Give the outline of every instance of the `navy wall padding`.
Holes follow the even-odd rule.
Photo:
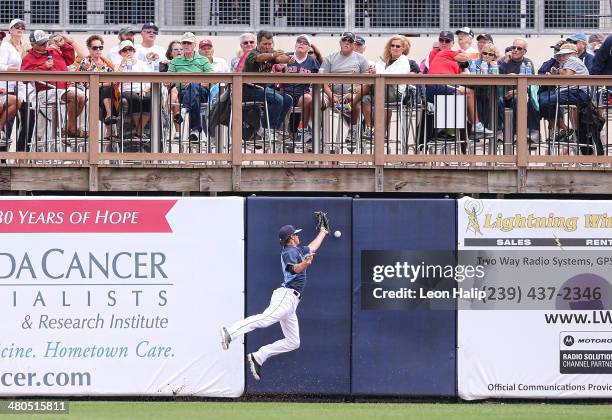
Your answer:
[[[352,347],[352,395],[447,396],[456,396],[456,312],[436,310],[361,310],[361,287],[360,258],[362,250],[456,250],[456,205],[454,200],[432,199],[355,199],[353,203],[353,304]]]
[[[272,291],[282,284],[278,230],[282,225],[292,224],[297,228],[303,228],[300,238],[303,244],[309,243],[316,235],[313,212],[319,210],[326,211],[331,218],[332,228],[342,231],[342,238],[327,237],[307,272],[307,285],[297,311],[300,330],[301,346],[298,350],[271,358],[263,366],[261,381],[255,381],[247,371],[246,394],[319,394],[348,395],[350,391],[351,299],[351,230],[352,198],[282,198],[248,197],[247,202],[246,271],[246,315],[261,313],[268,306]],[[247,353],[256,351],[259,347],[282,338],[282,332],[278,323],[265,329],[255,330],[246,335]]]

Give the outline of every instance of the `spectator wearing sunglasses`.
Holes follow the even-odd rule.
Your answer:
[[[588,38],[585,33],[579,32],[580,33],[575,33],[566,39],[566,41],[575,45],[576,45],[578,58],[582,61],[590,71],[594,57],[594,55],[588,51]]]
[[[254,34],[250,33],[244,33],[239,37],[240,45],[240,49],[237,54],[230,62],[230,72],[241,72],[245,62],[248,55],[256,46],[256,38]]]
[[[480,56],[475,62],[477,69],[482,69],[483,63],[487,63],[488,74],[498,74],[499,70],[497,61],[500,55],[498,50],[493,43],[486,43],[482,48],[480,52]]]
[[[401,35],[393,35],[387,42],[384,48],[383,57],[368,71],[372,74],[407,74],[411,73],[411,64],[408,56],[411,45],[409,39]],[[363,115],[365,123],[364,137],[372,139],[374,137],[373,118],[374,93],[372,88],[372,91],[363,97]],[[386,85],[385,103],[392,104],[397,103],[402,99],[406,89],[406,84],[401,84],[397,85]],[[391,112],[387,111],[387,125],[389,124],[391,116]]]
[[[165,86],[169,89],[170,104],[172,115],[180,114],[180,110],[179,91],[177,86],[171,83],[170,83]],[[173,40],[169,44],[165,54],[168,64],[175,58],[181,56],[183,53],[183,48],[180,40]],[[174,122],[175,127],[174,134],[176,140],[180,139],[179,138],[180,128],[180,123]]]
[[[523,39],[519,38],[514,40],[512,45],[504,57],[499,59],[498,63],[500,74],[520,74],[520,70],[521,64],[529,65],[534,69],[533,63],[529,58],[525,57],[527,50],[527,42]]]
[[[26,29],[25,22],[17,18],[11,21],[9,25],[9,39],[5,40],[0,47],[0,71],[18,71],[22,63],[22,59],[31,47],[23,37]],[[2,84],[7,92],[1,96],[4,98],[1,101],[10,108],[12,102],[16,102],[14,105],[18,107],[20,115],[20,120],[22,123],[28,121],[29,128],[22,125],[19,127],[19,131],[16,151],[25,151],[27,141],[25,140],[30,137],[33,131],[33,118],[29,118],[30,111],[27,102],[25,84],[13,81],[9,81],[6,85]],[[6,132],[10,133],[13,118],[9,118]]]
[[[110,60],[103,55],[104,45],[104,41],[102,37],[98,35],[93,35],[86,39],[86,45],[89,52],[89,55],[82,59],[78,67],[78,71],[91,72],[114,72],[114,66]],[[106,137],[109,137],[111,133],[111,125],[117,122],[116,112],[120,95],[118,86],[114,86],[112,82],[105,82],[101,84],[99,97],[101,113],[101,117],[104,123],[106,131]]]
[[[560,129],[557,135],[556,140],[558,141],[563,138],[569,138],[574,133],[565,123],[564,119],[557,109],[557,105],[565,106],[570,105],[576,105],[579,107],[586,105],[590,99],[588,86],[570,85],[572,86],[561,86],[554,90],[550,91],[544,95],[540,95],[540,113],[542,118],[546,118],[552,126],[556,117],[558,118],[557,123]],[[558,74],[564,76],[585,76],[590,74],[585,64],[578,56],[577,46],[572,43],[565,43],[555,55],[560,65]]]
[[[151,70],[153,70],[153,63],[160,61],[165,55],[166,50],[162,46],[155,44],[156,38],[159,32],[159,28],[152,22],[148,22],[143,25],[141,31],[142,43],[135,46],[137,59],[148,64]]]
[[[478,113],[484,126],[493,128],[492,120],[496,118],[491,115],[492,106],[497,100],[497,93],[488,87],[480,86],[475,88],[476,104]],[[486,74],[499,74],[499,71],[497,61],[500,55],[499,51],[493,43],[489,42],[480,48],[480,57],[474,62],[478,73],[483,74],[483,68],[486,68]]]
[[[150,83],[130,82],[123,82],[121,85],[121,96],[127,101],[128,107],[128,114],[130,115],[133,127],[132,133],[132,137],[138,138],[142,138],[144,134],[144,129],[150,120],[151,104],[151,100],[150,91],[151,87]],[[149,71],[148,66],[142,61],[136,58],[136,54],[134,46],[131,41],[126,40],[121,42],[119,51],[121,55],[122,59],[117,69],[120,72],[145,72]]]
[[[190,129],[189,142],[194,143],[199,142],[200,133],[203,128],[203,122],[200,110],[202,103],[207,103],[209,96],[209,90],[208,85],[195,82],[179,85],[179,96],[182,106],[186,108],[189,112],[189,125]],[[205,73],[212,72],[213,68],[208,59],[200,55],[196,49],[196,38],[194,34],[190,32],[185,32],[181,39],[181,43],[183,50],[183,54],[173,59],[168,70],[169,72],[186,73]],[[182,121],[180,114],[174,114],[173,119],[174,122],[180,124]]]
[[[463,72],[460,66],[461,62],[464,66],[469,60],[468,55],[460,51],[456,51],[452,49],[454,42],[454,36],[452,32],[448,31],[442,31],[439,35],[438,43],[434,45],[429,55],[429,65],[428,74],[459,74]],[[426,94],[428,101],[433,102],[436,95],[466,95],[467,120],[473,125],[473,131],[479,135],[489,135],[493,132],[486,128],[479,119],[475,104],[473,89],[467,88],[463,86],[439,85],[426,85]]]
[[[119,44],[113,46],[108,52],[108,57],[114,65],[116,69],[121,62],[122,58],[119,52],[119,45],[123,41],[128,40],[134,44],[134,40],[135,32],[131,27],[124,27],[119,30],[118,35]]]
[[[0,45],[0,71],[17,71],[21,68],[22,59],[31,47],[22,39],[25,31],[25,24],[23,20],[19,19],[14,19],[10,22],[9,29],[10,38]],[[16,94],[17,84],[15,81],[8,81],[7,86],[2,83],[2,87],[6,88],[11,94]],[[20,96],[20,100],[25,100],[25,90]]]
[[[343,110],[350,108],[350,118],[351,128],[348,132],[345,138],[345,143],[352,143],[356,141],[356,137],[359,129],[359,119],[361,111],[361,98],[363,94],[367,94],[369,88],[368,85],[353,84],[334,84],[332,89],[329,84],[324,84],[323,87],[327,104],[341,105]],[[363,55],[355,52],[356,35],[351,32],[343,32],[339,42],[340,50],[325,57],[320,69],[320,73],[367,73],[369,68],[369,62]]]
[[[320,65],[314,56],[307,53],[311,50],[311,41],[309,35],[303,34],[297,37],[294,48],[295,50],[294,55],[284,68],[284,72],[294,74],[307,74],[318,73]],[[284,92],[293,98],[293,106],[297,106],[302,108],[302,125],[304,128],[304,137],[311,137],[311,132],[308,126],[310,119],[312,99],[311,92],[311,85],[303,83],[287,83],[282,86]]]
[[[504,57],[498,60],[499,74],[520,74],[521,66],[523,64],[534,69],[533,62],[526,56],[528,45],[525,39],[518,38],[513,41],[511,48]],[[532,100],[528,100],[528,118],[529,138],[535,142],[539,135],[539,113],[535,108]],[[517,93],[515,89],[509,89],[500,99],[499,113],[498,117],[500,129],[503,129],[503,114],[504,106],[513,108],[515,110],[514,115],[516,115],[516,101]]]

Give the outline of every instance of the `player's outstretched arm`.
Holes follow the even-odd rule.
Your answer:
[[[317,235],[308,246],[311,252],[315,252],[318,250],[322,243],[325,237],[329,232],[323,227],[321,227],[319,232]]]

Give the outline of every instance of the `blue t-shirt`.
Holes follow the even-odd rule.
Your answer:
[[[296,61],[290,64],[287,64],[284,70],[285,73],[300,74],[305,74],[318,73],[320,66],[317,60],[311,56],[307,56],[305,60],[300,63]],[[310,84],[284,84],[283,87],[284,92],[295,98],[303,96],[304,92],[310,89]]]
[[[282,287],[290,288],[302,293],[306,284],[306,269],[300,273],[295,273],[291,270],[293,265],[303,262],[308,254],[310,254],[310,250],[308,246],[300,246],[296,247],[292,246],[285,246],[281,252],[281,267],[283,274],[283,280]]]

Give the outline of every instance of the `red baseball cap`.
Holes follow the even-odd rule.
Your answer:
[[[199,44],[199,49],[203,48],[204,47],[208,46],[212,47],[213,45],[212,40],[208,39],[203,39],[205,40],[201,40]]]

